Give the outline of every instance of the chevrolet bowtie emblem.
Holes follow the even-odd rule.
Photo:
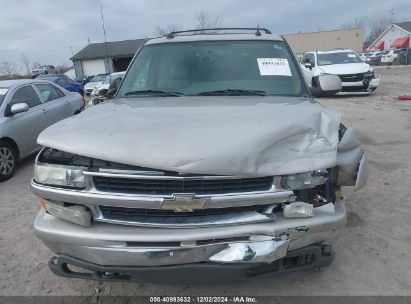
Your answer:
[[[161,207],[161,209],[166,210],[172,210],[176,212],[191,212],[194,210],[203,209],[205,205],[209,198],[199,198],[195,197],[195,194],[173,194],[173,198],[165,198]]]

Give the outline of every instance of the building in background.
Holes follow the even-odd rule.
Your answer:
[[[118,41],[103,43],[94,43],[88,45],[72,57],[75,73],[77,78],[82,78],[83,76],[87,76],[124,71],[126,70],[134,55],[138,50],[146,41],[146,39],[139,39],[135,40],[130,40]]]
[[[70,68],[69,70],[64,73],[64,75],[65,75],[69,78],[73,80],[77,79],[76,78],[75,72],[74,68]]]
[[[358,52],[362,52],[363,48],[364,36],[363,29],[359,28],[352,29],[344,29],[313,32],[309,32],[293,34],[285,34],[283,36],[290,45],[295,55],[299,57],[303,54],[309,51],[339,48],[348,48]]]
[[[393,48],[407,48],[411,47],[411,43],[410,39],[411,35],[411,21],[408,22],[394,23],[387,28],[368,48],[370,50],[385,50]]]

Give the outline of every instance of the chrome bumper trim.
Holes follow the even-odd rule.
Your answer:
[[[90,176],[109,177],[116,178],[139,179],[163,180],[183,180],[187,181],[196,180],[212,180],[235,179],[242,179],[245,177],[231,176],[176,176],[158,175],[152,174],[152,171],[148,171],[147,174],[137,174],[117,173],[99,172],[87,171],[83,171],[84,176]],[[128,172],[124,171],[118,170],[118,172]]]
[[[132,226],[140,226],[156,228],[192,228],[207,227],[240,225],[265,222],[272,221],[276,218],[275,214],[264,214],[254,211],[242,212],[216,216],[208,215],[210,216],[200,216],[183,218],[179,221],[172,217],[161,217],[155,218],[151,217],[143,218],[139,218],[132,221],[128,220],[120,220],[105,218],[97,207],[93,212],[95,221]]]
[[[227,243],[225,246],[208,258],[209,261],[220,263],[271,263],[286,256],[290,241],[289,241],[285,235],[277,238],[265,241],[236,243]]]
[[[290,242],[286,236],[283,236],[260,241],[228,242],[204,245],[184,246],[172,248],[159,248],[117,247],[106,248],[107,251],[120,253],[119,256],[125,253],[134,255],[139,258],[138,265],[154,266],[204,262],[227,263],[270,263],[285,256],[287,252]],[[90,252],[101,252],[102,248],[85,246],[84,248]],[[121,263],[121,261],[111,261],[115,264]]]
[[[31,182],[31,190],[38,196],[48,200],[91,206],[91,207],[100,205],[135,208],[160,209],[163,203],[165,198],[173,199],[173,195],[167,196],[154,196],[142,195],[120,194],[100,192],[95,189],[85,190],[76,190],[66,189],[38,184],[33,179]],[[293,191],[278,191],[274,186],[271,190],[260,192],[239,193],[223,195],[196,195],[197,198],[205,197],[209,198],[203,208],[214,208],[235,207],[257,205],[265,205],[295,201],[295,196]]]

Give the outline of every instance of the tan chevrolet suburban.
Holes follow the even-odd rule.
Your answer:
[[[160,282],[217,282],[327,266],[334,258],[334,244],[346,222],[346,210],[340,186],[352,186],[359,190],[366,182],[368,161],[353,129],[341,123],[340,113],[325,108],[314,100],[304,80],[299,65],[285,40],[265,29],[231,29],[173,32],[164,37],[149,40],[136,54],[113,99],[88,109],[75,117],[59,122],[41,133],[37,142],[44,147],[37,157],[31,189],[39,198],[41,209],[34,222],[35,233],[54,254],[49,263],[51,271],[60,276],[98,280]],[[341,90],[341,82],[336,75],[320,75],[316,80],[322,90],[331,92]]]

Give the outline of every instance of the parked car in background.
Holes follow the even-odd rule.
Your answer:
[[[369,93],[375,90],[378,86],[380,82],[379,77],[376,77],[373,70],[370,65],[362,61],[360,57],[355,52],[350,49],[334,49],[336,50],[318,51],[307,52],[303,57],[302,63],[301,65],[306,81],[313,93],[322,94],[319,91],[319,85],[316,81],[315,77],[326,74],[338,75],[340,77],[342,85],[342,91],[338,93]]]
[[[399,56],[407,53],[407,49],[406,48],[402,48],[400,49],[392,49],[390,50],[381,57],[381,64],[386,64],[390,65],[395,64],[399,64]]]
[[[214,282],[230,281],[282,272],[324,267],[330,264],[334,256],[335,241],[346,223],[347,212],[340,186],[353,186],[359,190],[366,182],[367,161],[362,147],[353,129],[341,123],[341,115],[314,101],[307,87],[296,59],[287,43],[282,37],[260,28],[236,30],[232,29],[198,33],[198,30],[172,33],[165,37],[149,40],[135,56],[113,99],[85,111],[72,120],[63,121],[42,132],[37,142],[45,147],[39,154],[35,164],[35,176],[31,183],[32,191],[39,197],[42,206],[33,226],[36,234],[55,255],[47,264],[55,274],[71,278],[117,281],[166,281],[176,283]],[[317,79],[325,91],[341,90],[341,81],[337,75],[318,75]]]
[[[104,102],[109,99],[112,98],[115,93],[115,89],[114,92],[112,89],[110,93],[109,94],[110,88],[114,87],[114,82],[119,83],[117,82],[121,81],[125,74],[125,72],[117,72],[111,74],[107,76],[103,83],[95,88],[91,94],[91,98],[89,102],[89,105],[96,105],[100,103]]]
[[[86,95],[90,95],[92,92],[98,85],[102,84],[108,74],[100,74],[93,76],[84,86],[84,91]]]
[[[105,95],[107,92],[111,83],[116,79],[119,78],[123,78],[125,74],[125,70],[124,72],[117,72],[106,76],[103,82],[99,85],[97,85],[91,94],[92,96],[97,95]]]
[[[370,64],[371,65],[379,65],[381,64],[381,60],[382,56],[387,52],[385,51],[374,51],[376,52],[371,52],[367,58],[366,59],[366,63]]]
[[[84,96],[84,91],[83,86],[79,83],[69,78],[65,75],[56,75],[50,74],[48,75],[43,75],[38,77],[38,79],[42,79],[50,81],[57,84],[62,87],[71,92],[76,92],[80,94],[82,96]]]
[[[3,181],[11,177],[14,173],[17,165],[20,160],[38,151],[40,147],[37,143],[37,136],[46,128],[57,122],[80,112],[84,106],[84,102],[79,94],[70,92],[47,81],[34,79],[36,80],[16,80],[0,81],[0,181]]]
[[[84,76],[82,77],[76,77],[75,81],[82,84],[83,86],[84,87],[86,83],[87,83],[95,76]]]
[[[405,48],[404,51],[398,54],[398,64],[405,65],[407,65],[411,64],[411,48]]]
[[[56,68],[52,65],[43,65],[36,68],[31,71],[31,78],[35,78],[40,75],[49,74],[55,74],[57,73]]]
[[[358,53],[358,54],[362,61],[366,62],[367,57],[368,53]]]

